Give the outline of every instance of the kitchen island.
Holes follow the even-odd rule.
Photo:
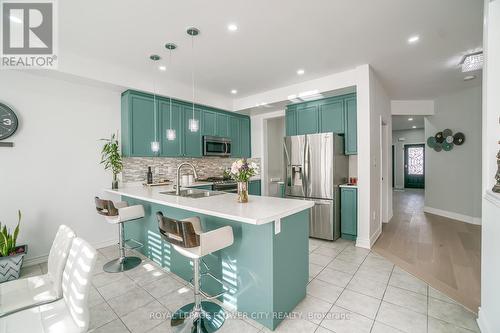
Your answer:
[[[156,213],[160,211],[166,216],[177,219],[199,216],[204,230],[211,230],[224,226],[232,226],[234,237],[233,245],[204,257],[211,272],[227,285],[226,293],[219,299],[227,306],[260,323],[270,329],[274,329],[297,304],[305,297],[308,278],[308,256],[309,212],[313,204],[309,201],[284,199],[272,197],[250,196],[249,202],[244,204],[238,203],[235,194],[228,193],[200,198],[182,197],[160,193],[173,190],[170,186],[148,187],[137,185],[114,190],[105,190],[111,194],[118,195],[130,204],[143,204],[146,214],[143,219],[125,224],[125,238],[134,238],[145,245],[139,250],[152,260],[187,281],[192,278],[192,268],[190,261],[176,252],[167,242],[163,241],[159,234]],[[209,277],[202,277],[202,289],[209,294],[215,294],[223,290],[221,285]]]

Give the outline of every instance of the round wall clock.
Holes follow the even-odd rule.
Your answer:
[[[16,131],[18,127],[19,122],[17,117],[15,113],[11,108],[4,104],[0,103],[0,140],[4,140],[13,135]]]

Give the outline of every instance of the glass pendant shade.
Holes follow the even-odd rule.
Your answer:
[[[157,141],[152,141],[151,144],[151,148],[152,152],[156,153],[159,152],[160,148],[160,143]]]
[[[176,130],[174,129],[168,129],[167,128],[166,133],[167,140],[172,141],[176,139]]]
[[[193,119],[189,119],[189,123],[188,127],[191,132],[197,132],[199,129],[199,120],[197,119],[191,118]]]

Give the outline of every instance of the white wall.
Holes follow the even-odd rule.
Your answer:
[[[272,196],[277,196],[279,192],[276,182],[271,184],[271,178],[279,178],[283,180],[284,163],[283,156],[283,138],[285,135],[285,117],[278,117],[276,118],[267,119],[267,151],[266,155],[267,165],[267,183],[265,184],[266,190],[266,194]]]
[[[455,133],[460,131],[465,134],[466,140],[462,146],[457,146],[449,152],[442,151],[438,153],[426,146],[425,209],[427,211],[444,215],[450,213],[457,215],[447,215],[470,223],[480,223],[479,218],[481,214],[481,132],[482,128],[481,123],[482,94],[481,87],[471,87],[458,92],[438,97],[435,101],[436,113],[432,116],[425,117],[425,137],[433,136],[439,131],[449,128]]]
[[[435,106],[433,100],[391,100],[391,111],[392,115],[408,115],[412,116],[421,115],[433,115],[435,112]]]
[[[500,194],[491,192],[491,189],[495,181],[494,176],[497,169],[496,153],[500,147],[497,142],[500,138],[500,96],[498,92],[500,88],[500,33],[500,0],[484,0],[484,7],[485,17],[483,46],[485,53],[485,66],[483,70],[483,154],[482,158],[483,162],[482,237],[481,270],[481,304],[479,312],[478,324],[483,333],[489,333],[500,332],[500,318],[499,314],[500,308],[500,266],[498,262],[498,255],[500,251],[500,225],[499,221],[500,211]]]
[[[414,144],[425,143],[425,136],[424,129],[413,129],[409,130],[400,130],[392,132],[392,143],[394,146],[394,187],[397,188],[404,188],[404,145],[409,144]],[[399,141],[397,140],[404,137],[405,141]]]
[[[14,142],[15,148],[0,148],[0,220],[12,227],[16,221],[16,213],[19,208],[23,214],[18,242],[29,245],[28,257],[33,263],[47,255],[57,228],[61,224],[68,224],[77,234],[96,246],[108,244],[117,239],[117,228],[105,223],[102,217],[95,213],[94,196],[100,194],[102,188],[109,187],[111,177],[99,164],[101,143],[98,139],[108,137],[120,127],[120,91],[108,88],[102,85],[95,87],[88,85],[72,83],[17,71],[2,71],[0,75],[0,101],[9,105],[15,110],[20,119],[20,127],[15,135],[7,140]]]

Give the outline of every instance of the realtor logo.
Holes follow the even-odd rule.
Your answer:
[[[18,0],[6,0],[1,2],[2,24],[1,22],[2,30],[1,69],[57,68],[57,64],[56,45],[55,2],[50,0],[35,2],[29,2]]]

